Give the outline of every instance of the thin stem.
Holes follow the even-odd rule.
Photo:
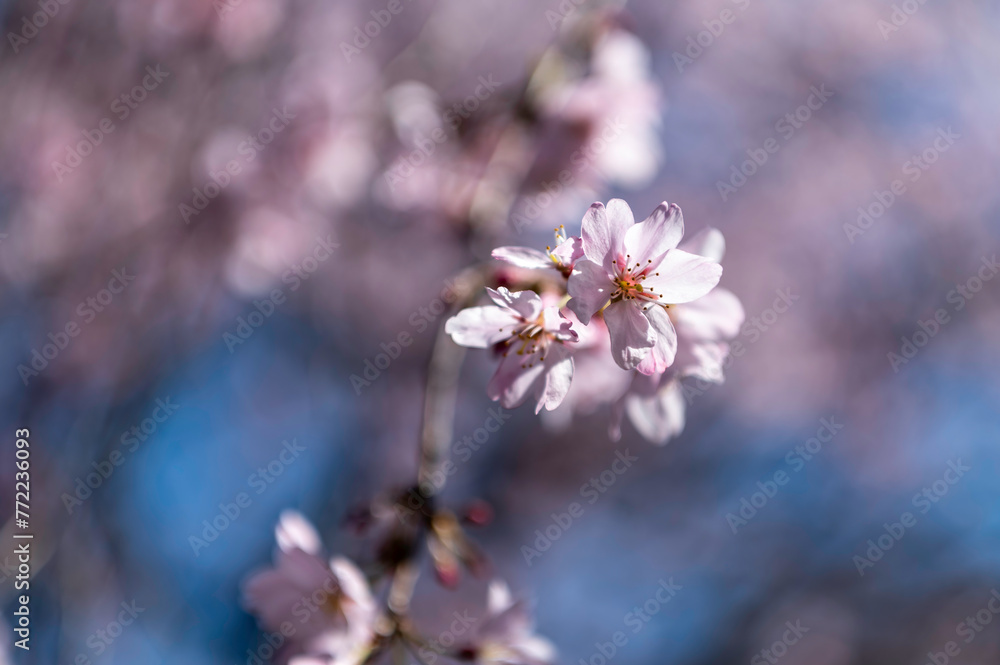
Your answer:
[[[441,325],[438,331],[428,368],[428,372],[420,440],[420,457],[418,480],[421,493],[427,498],[438,494],[443,487],[445,475],[440,472],[442,464],[447,460],[453,435],[459,377],[466,350],[452,341]],[[457,297],[451,311],[463,305],[484,287],[484,279],[480,268],[472,268],[463,272],[456,278],[454,288]]]

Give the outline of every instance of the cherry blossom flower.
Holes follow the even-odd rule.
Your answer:
[[[546,247],[546,253],[532,248],[513,246],[504,246],[493,250],[492,255],[494,259],[504,261],[520,268],[548,270],[554,270],[560,273],[563,277],[568,278],[573,271],[576,261],[584,257],[581,237],[567,237],[564,225],[555,229],[556,248]]]
[[[668,312],[677,333],[678,347],[674,364],[664,372],[649,376],[639,374],[635,376],[629,389],[617,406],[612,427],[612,438],[620,436],[620,423],[623,412],[627,414],[631,422],[644,437],[656,443],[663,444],[680,433],[684,429],[686,401],[681,380],[690,376],[713,383],[723,382],[723,366],[729,352],[728,341],[737,335],[746,316],[739,300],[732,292],[722,288],[715,288],[705,296],[691,302],[671,307]],[[715,261],[721,261],[725,245],[723,235],[715,229],[707,229],[682,245],[682,249]]]
[[[377,609],[367,581],[359,569],[344,557],[335,557],[327,561],[321,555],[321,540],[312,525],[299,513],[287,511],[282,514],[276,529],[277,549],[274,568],[257,573],[247,581],[244,587],[245,603],[268,630],[277,631],[284,622],[293,622],[297,628],[295,641],[309,657],[316,659],[334,659],[338,664],[351,665],[362,662],[372,647]]]
[[[533,621],[527,601],[523,599],[514,600],[507,585],[500,580],[490,583],[486,616],[474,627],[471,642],[462,652],[464,656],[482,665],[547,665],[555,660],[556,654],[554,646],[545,638],[535,635]]]
[[[662,157],[658,132],[664,106],[660,87],[651,69],[651,53],[639,38],[626,30],[613,28],[600,33],[594,42],[586,76],[572,77],[539,88],[538,92],[542,121],[541,144],[535,170],[551,177],[570,163],[578,169],[572,185],[565,188],[563,195],[588,192],[592,195],[608,181],[633,189],[647,184],[655,176]],[[579,169],[580,155],[585,155],[588,169]]]
[[[446,322],[445,331],[460,345],[475,348],[486,348],[496,345],[504,357],[488,386],[488,395],[506,408],[519,407],[530,395],[536,402],[536,414],[543,408],[550,410],[556,408],[565,396],[571,384],[574,367],[568,342],[576,342],[577,336],[568,319],[562,316],[555,305],[545,306],[540,296],[532,291],[512,292],[503,287],[487,290],[495,306],[466,308]]]
[[[693,301],[705,295],[715,287],[723,270],[717,262],[676,248],[684,232],[682,213],[678,206],[662,202],[644,222],[636,224],[629,206],[621,199],[611,199],[607,208],[601,203],[593,204],[583,218],[582,244],[586,258],[577,262],[567,286],[571,299],[567,305],[585,325],[601,310],[610,333],[613,357],[622,369],[637,369],[644,374],[663,372],[673,363],[677,348],[677,335],[667,311],[672,306]]]

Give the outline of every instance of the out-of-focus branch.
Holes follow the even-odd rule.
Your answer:
[[[429,362],[420,440],[420,457],[418,480],[421,493],[428,498],[437,494],[443,486],[443,482],[434,482],[442,477],[441,466],[447,459],[453,434],[455,409],[459,377],[466,350],[452,341],[442,325],[438,331],[431,357]],[[452,306],[452,312],[464,306],[480,292],[485,284],[484,267],[477,266],[460,273],[455,281],[454,287],[456,298]]]

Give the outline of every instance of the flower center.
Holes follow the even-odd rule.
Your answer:
[[[617,288],[611,295],[611,301],[616,302],[620,300],[638,300],[644,309],[651,303],[661,304],[661,296],[655,293],[654,289],[643,285],[643,281],[651,274],[658,275],[660,273],[652,273],[652,260],[648,260],[647,264],[644,268],[639,262],[631,263],[629,254],[623,261],[614,260],[615,272],[614,282]]]
[[[546,252],[549,258],[553,263],[555,268],[566,278],[568,279],[572,272],[572,265],[566,263],[554,253],[552,246],[546,246]],[[568,238],[566,234],[564,225],[554,228],[555,246],[557,248],[565,242]]]
[[[533,366],[537,359],[533,355],[540,350],[542,355],[536,361],[544,362],[549,343],[554,336],[545,331],[544,316],[544,311],[533,321],[525,321],[513,329],[509,340],[502,342],[504,346],[503,354],[505,358],[513,348],[517,355],[526,357],[522,365],[526,369]]]

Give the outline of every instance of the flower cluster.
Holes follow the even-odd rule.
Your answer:
[[[531,398],[537,410],[589,410],[601,401],[613,403],[612,435],[618,437],[621,416],[626,413],[641,435],[661,444],[683,430],[685,405],[680,380],[689,376],[720,383],[729,340],[736,336],[745,316],[737,296],[719,287],[724,240],[720,232],[710,228],[682,244],[684,225],[680,207],[663,202],[644,221],[636,223],[627,203],[613,198],[606,206],[595,202],[583,216],[581,237],[567,237],[564,228],[556,229],[556,245],[543,252],[524,247],[502,247],[494,250],[493,257],[528,273],[508,272],[504,280],[530,286],[523,290],[487,289],[493,304],[464,309],[447,322],[444,330],[461,346],[494,349],[502,358],[487,390],[490,397],[510,409]]]
[[[390,647],[406,648],[416,653],[444,656],[453,660],[490,665],[547,665],[555,660],[555,650],[547,640],[534,634],[532,617],[526,601],[513,598],[505,583],[497,581],[490,583],[486,610],[469,628],[466,639],[445,651],[420,636],[405,613],[393,605],[397,590],[391,585],[406,576],[400,567],[384,578],[390,583],[387,606],[381,608],[372,583],[354,563],[343,557],[325,558],[321,538],[309,521],[297,512],[285,511],[276,528],[277,549],[274,567],[255,574],[244,584],[244,603],[257,616],[262,626],[276,637],[268,643],[280,647],[280,660],[291,665],[359,665],[373,660]]]

